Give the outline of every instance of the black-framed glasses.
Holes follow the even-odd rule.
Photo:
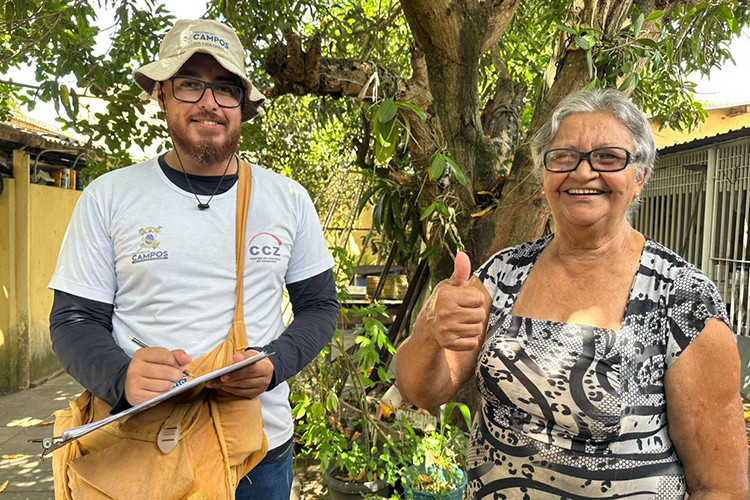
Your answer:
[[[205,93],[206,89],[211,89],[214,99],[218,106],[226,108],[235,108],[241,105],[243,100],[244,90],[242,86],[230,83],[220,82],[209,83],[193,77],[183,76],[174,76],[168,79],[172,84],[174,97],[180,101],[190,103],[195,103],[201,100]]]
[[[615,172],[625,169],[628,164],[637,160],[638,156],[631,153],[626,148],[616,147],[604,147],[585,152],[565,148],[548,150],[544,153],[543,160],[544,167],[551,172],[570,172],[576,170],[583,160],[588,160],[593,171],[604,172]]]

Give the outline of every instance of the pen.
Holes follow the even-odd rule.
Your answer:
[[[133,336],[128,336],[127,339],[132,342],[138,346],[142,348],[149,348],[149,346],[139,339]],[[189,371],[185,369],[182,372],[185,376],[190,377],[191,375]]]

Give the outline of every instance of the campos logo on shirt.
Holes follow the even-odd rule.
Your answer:
[[[132,255],[132,262],[135,263],[157,260],[164,260],[168,259],[168,251],[159,248],[161,244],[156,237],[160,233],[162,226],[157,227],[147,227],[139,229],[139,235],[141,239],[139,250]]]
[[[276,236],[267,232],[261,232],[251,238],[248,246],[249,260],[260,263],[278,263],[281,259],[281,251],[282,241]]]

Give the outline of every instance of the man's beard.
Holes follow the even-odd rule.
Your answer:
[[[241,135],[241,127],[237,127],[233,130],[228,130],[222,141],[206,140],[197,142],[193,142],[187,139],[186,134],[182,125],[171,124],[169,128],[174,142],[177,147],[192,159],[193,162],[201,166],[212,166],[222,161],[228,160],[236,151]]]

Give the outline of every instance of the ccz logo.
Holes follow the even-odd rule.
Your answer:
[[[250,239],[248,247],[249,259],[255,262],[264,263],[278,263],[281,259],[281,253],[282,241],[276,236],[267,232],[263,232],[257,234]]]

